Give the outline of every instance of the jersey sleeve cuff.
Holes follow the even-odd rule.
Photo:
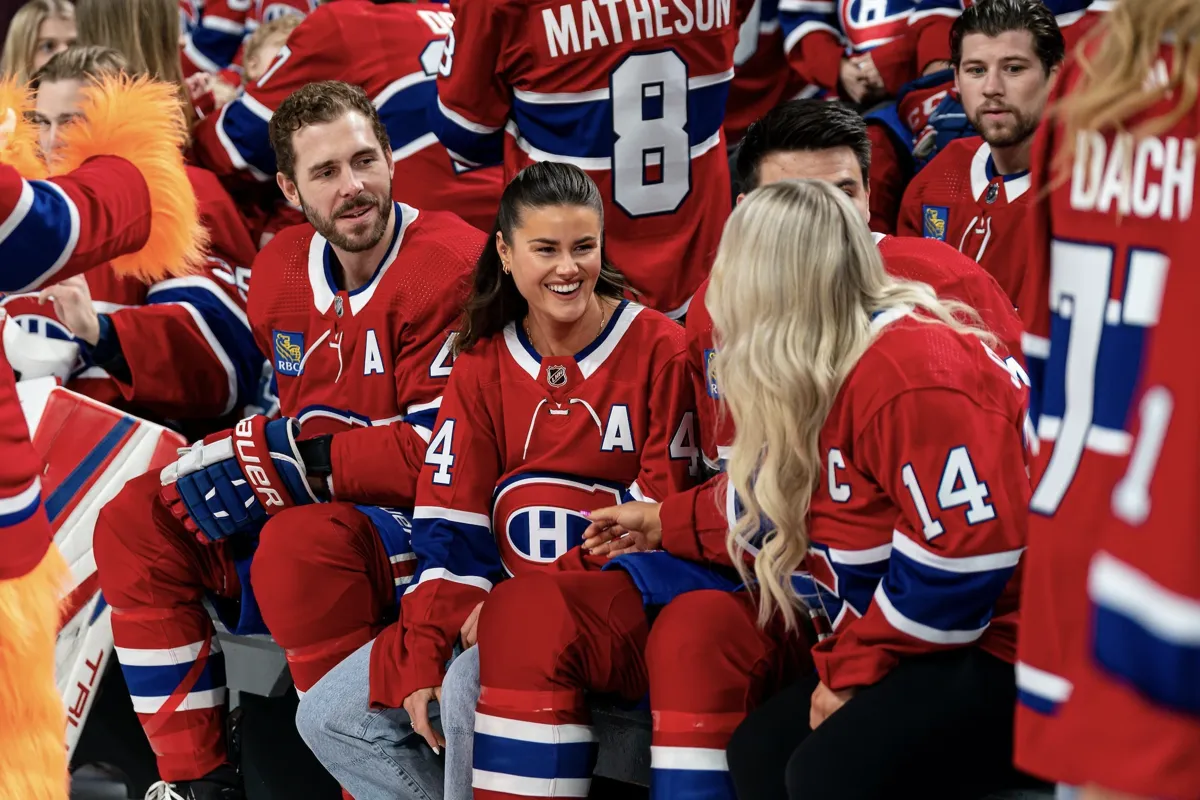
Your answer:
[[[896,658],[877,648],[860,646],[838,646],[849,644],[841,642],[839,636],[834,636],[813,647],[814,662],[823,684],[835,691],[872,685],[882,679],[895,666]]]
[[[662,502],[660,508],[660,520],[662,527],[662,548],[673,555],[692,561],[702,561],[703,557],[696,532],[695,501],[701,488],[697,487],[687,491],[667,496]]]

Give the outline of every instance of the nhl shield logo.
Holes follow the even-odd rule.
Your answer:
[[[995,183],[991,183],[987,189],[985,197],[986,203],[993,204],[997,200],[999,192],[999,184]]]
[[[547,367],[546,375],[547,381],[550,386],[558,388],[564,386],[567,382],[567,373],[564,365],[552,365]]]

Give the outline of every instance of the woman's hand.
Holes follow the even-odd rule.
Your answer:
[[[417,733],[426,741],[436,754],[440,754],[440,748],[445,746],[445,740],[432,727],[428,713],[428,705],[431,700],[437,700],[440,704],[441,692],[441,686],[421,689],[414,692],[404,700],[403,707],[408,714],[412,728]]]
[[[815,731],[819,725],[840,708],[855,695],[856,689],[852,688],[838,691],[831,690],[823,683],[819,683],[811,696],[810,705],[810,728]]]
[[[52,302],[57,319],[70,330],[74,336],[90,345],[94,346],[99,342],[100,329],[98,315],[91,298],[89,287],[84,275],[77,275],[41,290],[38,296],[39,303]]]
[[[606,555],[610,558],[627,553],[660,549],[662,541],[662,527],[660,517],[660,503],[631,502],[620,505],[583,513],[591,519],[591,524],[583,534],[583,549],[593,555]]]
[[[463,625],[460,631],[460,635],[464,649],[468,649],[476,644],[478,639],[478,623],[483,603],[481,600],[474,608]]]

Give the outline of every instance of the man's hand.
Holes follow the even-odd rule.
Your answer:
[[[852,688],[838,691],[831,690],[823,683],[819,683],[811,696],[810,705],[810,728],[815,731],[819,725],[840,708],[855,695],[856,690]]]
[[[440,754],[440,748],[445,747],[445,740],[433,728],[428,715],[428,705],[431,700],[441,701],[441,686],[430,688],[420,689],[414,692],[404,700],[403,707],[408,714],[413,730],[420,735],[426,741],[436,754]]]
[[[662,541],[662,526],[660,516],[660,503],[630,502],[617,506],[602,508],[586,514],[593,521],[584,532],[582,546],[585,551],[593,555],[606,555],[610,558],[627,553],[660,549]]]
[[[460,635],[464,649],[468,649],[477,643],[478,633],[478,623],[483,603],[481,600],[474,608],[463,625],[460,631]]]
[[[99,317],[92,301],[88,284],[83,274],[72,277],[43,289],[38,294],[38,303],[52,302],[56,316],[72,333],[75,337],[94,347],[98,343],[100,334]]]
[[[847,92],[855,103],[863,103],[880,98],[886,94],[885,84],[870,54],[868,53],[844,59],[842,63],[841,76],[843,85]]]

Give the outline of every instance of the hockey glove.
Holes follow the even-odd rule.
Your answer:
[[[293,506],[318,502],[308,483],[304,464],[297,447],[298,421],[288,418],[269,420],[261,415],[240,420],[229,436],[195,444],[161,472],[162,498],[175,516],[202,541],[215,541],[237,534],[257,535],[269,516]]]

